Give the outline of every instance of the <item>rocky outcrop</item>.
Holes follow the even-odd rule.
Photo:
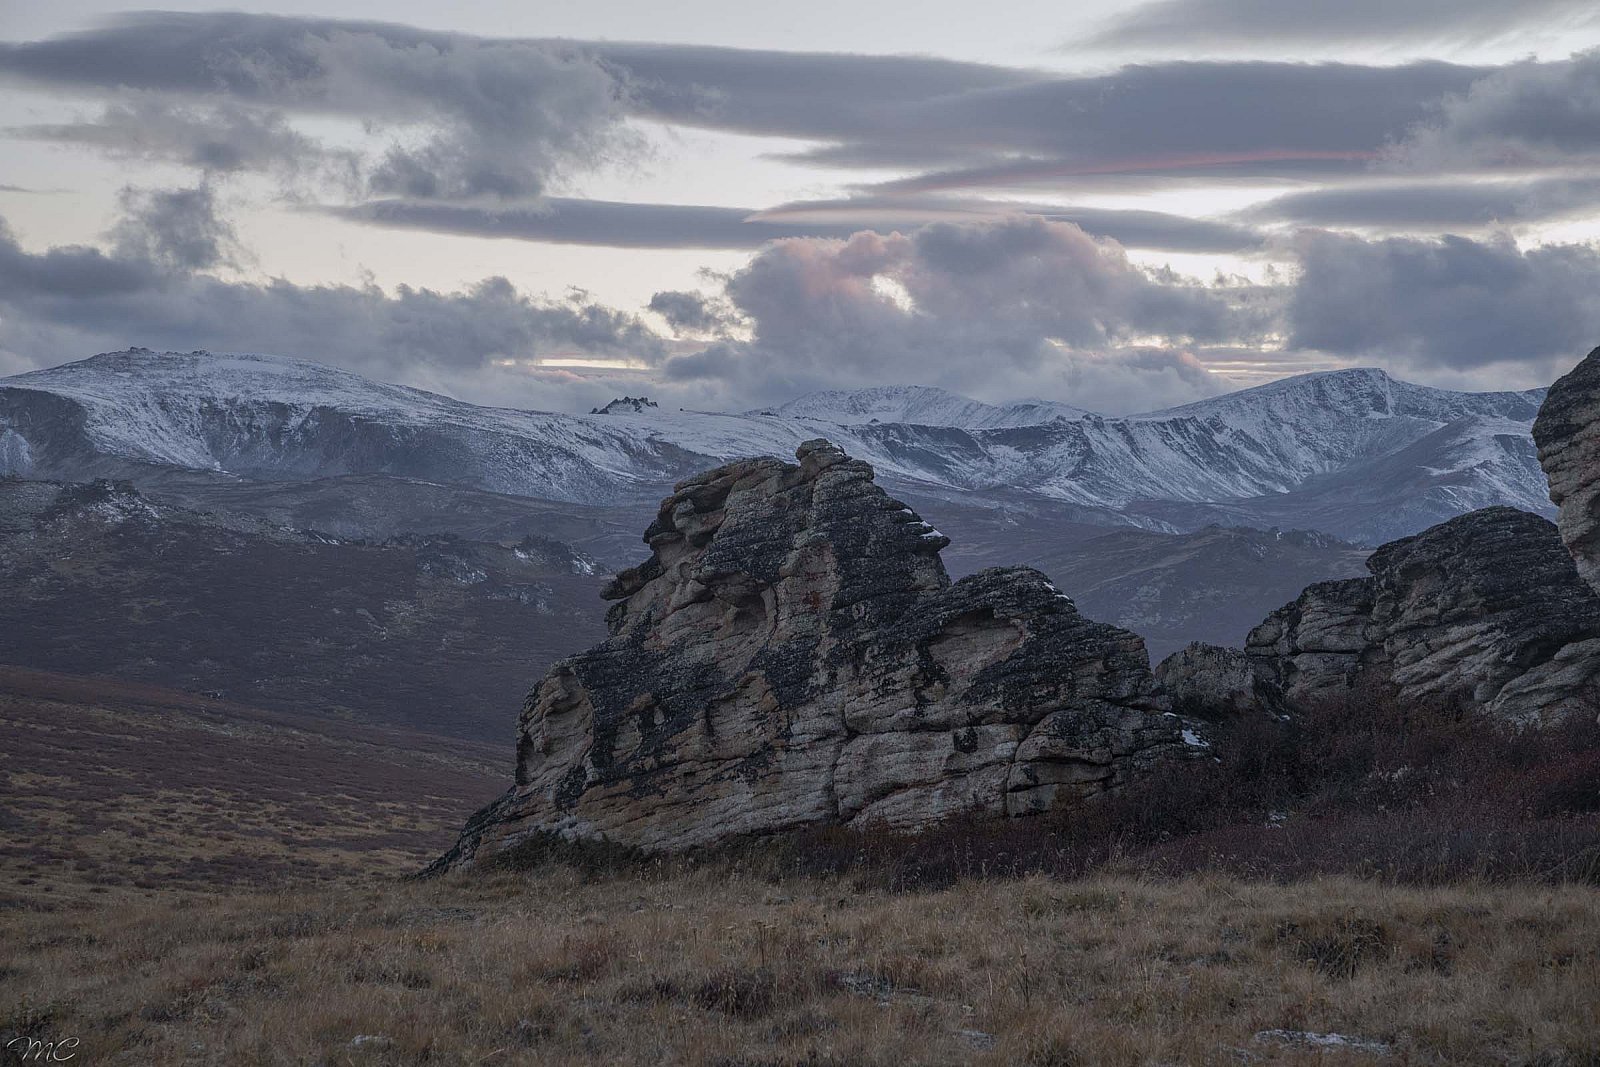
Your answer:
[[[957,814],[1023,815],[1069,805],[1116,785],[1177,741],[1176,720],[1160,713],[1143,645],[1135,634],[1086,619],[1041,573],[1022,567],[988,569],[952,584],[938,556],[949,540],[874,484],[872,468],[824,441],[810,441],[798,448],[799,467],[769,458],[738,461],[680,483],[645,534],[652,556],[609,584],[608,641],[556,664],[527,699],[520,724],[516,786],[474,818],[442,866],[465,865],[545,831],[582,839],[601,838],[649,850],[672,850],[813,824],[920,826]]]
[[[1595,714],[1600,676],[1600,600],[1580,578],[1553,525],[1541,517],[1506,507],[1475,511],[1378,549],[1367,562],[1371,577],[1313,585],[1251,632],[1245,650],[1257,675],[1297,704],[1371,684],[1394,690],[1402,701],[1461,703],[1516,722],[1552,722],[1575,713]]]
[[[1532,428],[1540,463],[1547,476],[1551,500],[1559,508],[1558,523],[1560,534],[1575,561],[1579,574],[1594,588],[1600,592],[1600,347],[1551,387]]]
[[[1275,715],[1282,712],[1284,703],[1279,688],[1256,673],[1249,655],[1239,649],[1194,642],[1164,659],[1154,671],[1158,695],[1177,716],[1204,719],[1233,718],[1266,712]]]

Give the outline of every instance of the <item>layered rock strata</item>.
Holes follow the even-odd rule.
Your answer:
[[[1551,387],[1532,428],[1539,459],[1549,483],[1550,499],[1559,508],[1557,524],[1562,538],[1575,561],[1578,572],[1590,586],[1600,592],[1600,347]]]
[[[528,698],[520,721],[516,785],[473,819],[441,867],[469,864],[542,832],[666,851],[815,824],[922,826],[959,814],[1024,815],[1073,804],[1118,784],[1177,743],[1176,719],[1161,714],[1142,641],[1132,633],[1087,619],[1041,574],[1026,567],[992,568],[951,583],[938,554],[949,540],[874,484],[872,468],[820,439],[799,446],[797,466],[766,457],[732,463],[679,483],[645,534],[651,558],[609,583],[608,640],[556,664]]]
[[[1245,651],[1258,677],[1280,690],[1290,702],[1300,704],[1374,683],[1397,693],[1401,701],[1463,704],[1516,722],[1554,722],[1573,714],[1600,711],[1600,600],[1581,579],[1553,524],[1540,517],[1508,507],[1474,511],[1378,549],[1367,562],[1371,577],[1313,585],[1250,633]]]

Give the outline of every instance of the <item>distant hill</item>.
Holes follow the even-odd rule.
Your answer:
[[[408,727],[460,738],[509,738],[526,686],[551,662],[603,635],[600,562],[560,541],[530,535],[509,544],[414,533],[372,543],[155,504],[126,485],[0,481],[0,663],[159,684],[263,708]]]

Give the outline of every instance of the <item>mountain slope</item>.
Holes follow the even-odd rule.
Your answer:
[[[899,423],[979,429],[1036,425],[1062,419],[1073,420],[1088,414],[1087,410],[1055,402],[1035,400],[992,405],[934,387],[918,386],[886,386],[854,390],[813,392],[772,408],[755,410],[747,414],[769,414],[787,417],[815,419],[841,425],[868,423]]]
[[[435,535],[413,535],[376,543],[352,542],[233,517],[201,514],[154,504],[128,486],[104,482],[77,485],[0,478],[0,628],[5,663],[46,670],[113,677],[220,694],[255,707],[355,718],[457,737],[484,739],[508,736],[528,680],[550,663],[603,635],[600,566],[585,554],[548,538],[528,537],[506,545]]]
[[[791,411],[743,415],[649,409],[617,415],[567,415],[475,406],[418,390],[382,384],[319,364],[271,357],[160,353],[133,349],[0,380],[0,473],[79,479],[113,474],[146,479],[177,469],[209,471],[225,477],[276,481],[377,474],[578,504],[636,504],[657,499],[677,479],[738,456],[789,455],[799,442],[824,435],[875,466],[886,485],[934,496],[1030,495],[1118,514],[1124,522],[1187,530],[1218,520],[1217,509],[1243,508],[1244,521],[1269,502],[1334,515],[1339,476],[1371,496],[1358,536],[1376,541],[1401,536],[1471,508],[1500,503],[1546,512],[1544,481],[1531,449],[1494,443],[1525,439],[1542,392],[1469,394],[1410,385],[1371,369],[1308,375],[1162,412],[1117,419],[1092,414],[1030,422],[1020,408],[998,409],[936,390],[901,388],[802,398]],[[1008,424],[979,427],[869,420],[879,410],[909,419],[988,419]],[[1271,525],[1313,527],[1289,513]],[[794,413],[822,410],[842,423]],[[1357,536],[1345,527],[1320,525],[1336,535]],[[1416,495],[1419,478],[1435,491]]]

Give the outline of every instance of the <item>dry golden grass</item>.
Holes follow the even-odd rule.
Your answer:
[[[856,892],[832,878],[769,882],[714,865],[591,878],[567,867],[275,895],[230,895],[4,917],[0,1030],[82,1039],[83,1063],[817,1064],[1474,1063],[1590,1064],[1600,1061],[1600,917],[1593,889],[1480,885],[1415,890],[1342,879],[1278,886],[1222,879],[975,882],[923,893]],[[1335,1033],[1387,1044],[1389,1051],[1294,1047],[1255,1035],[1273,1029]]]
[[[329,719],[255,709],[152,686],[73,677],[0,666],[0,907],[51,908],[91,898],[342,881],[411,872],[446,848],[471,810],[504,788],[508,761],[499,747]]]
[[[79,1039],[72,1064],[991,1064],[1500,1063],[1547,1067],[1600,1064],[1600,890],[1586,885],[1464,879],[1427,889],[1342,877],[1310,877],[1284,884],[1205,874],[1154,878],[1149,856],[1110,861],[1094,876],[961,879],[989,855],[1041,847],[1040,828],[1016,826],[987,852],[957,833],[919,839],[911,855],[878,841],[822,835],[783,850],[657,863],[555,848],[529,857],[530,869],[398,881],[447,846],[462,818],[498,785],[476,748],[388,732],[232,708],[167,691],[0,670],[0,904],[0,1047],[16,1033],[44,1040]],[[1311,1048],[1265,1032],[1340,1033],[1367,1044]],[[1292,845],[1330,823],[1256,833]],[[1317,864],[1283,862],[1268,869],[1315,872]]]

